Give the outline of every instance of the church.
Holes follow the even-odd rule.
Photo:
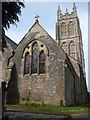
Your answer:
[[[5,35],[5,39],[7,46],[8,47],[4,49],[3,56],[3,79],[6,83],[7,90],[6,95],[6,102],[10,104],[20,103],[24,103],[27,99],[28,95],[30,95],[29,97],[30,102],[34,102],[55,105],[59,105],[62,100],[65,106],[66,106],[79,104],[87,102],[87,94],[86,77],[85,68],[84,55],[82,38],[82,34],[80,26],[79,19],[77,13],[77,9],[75,3],[73,3],[73,8],[71,13],[69,13],[67,9],[65,14],[61,14],[60,6],[58,6],[57,14],[56,31],[56,39],[54,40],[40,24],[38,18],[38,16],[35,17],[35,22],[29,30],[25,35],[21,41],[17,44]]]

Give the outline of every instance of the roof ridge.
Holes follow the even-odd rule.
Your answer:
[[[21,40],[17,45],[15,49],[16,49],[26,36],[31,30],[34,26],[36,24],[38,24],[48,35],[56,44],[55,40],[49,35],[49,33],[38,23],[40,22],[35,22],[28,31]]]

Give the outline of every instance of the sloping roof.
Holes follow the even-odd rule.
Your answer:
[[[36,24],[37,25],[50,37],[55,43],[56,45],[57,43],[55,41],[48,33],[39,23],[40,22],[35,22],[25,35],[22,39],[18,44],[16,48],[18,47],[18,45],[22,43],[22,42],[30,32],[34,27],[35,29]]]
[[[5,35],[5,40],[10,44],[14,51],[15,47],[16,49],[17,44],[15,42]]]

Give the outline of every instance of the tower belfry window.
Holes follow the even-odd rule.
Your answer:
[[[61,28],[61,37],[66,37],[67,34],[66,25],[65,23],[62,23]]]
[[[74,34],[74,25],[72,21],[70,21],[68,26],[69,30],[69,36],[73,36]]]
[[[71,40],[69,47],[69,55],[74,58],[75,58],[76,54],[75,53],[75,43],[72,41]]]
[[[67,52],[68,48],[67,43],[65,42],[63,42],[62,45],[63,50],[67,53],[68,51]]]

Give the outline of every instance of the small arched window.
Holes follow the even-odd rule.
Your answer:
[[[67,53],[68,52],[68,48],[66,42],[63,42],[62,45],[63,50]]]
[[[30,56],[28,51],[25,56],[25,60],[24,67],[24,74],[29,74],[30,62]]]
[[[72,41],[71,40],[69,47],[69,55],[74,58],[75,58],[75,43]]]
[[[66,37],[67,35],[66,24],[64,23],[62,23],[61,28],[61,37]]]
[[[37,69],[38,59],[38,45],[36,41],[32,46],[32,60],[31,71],[32,75],[33,73],[37,73]]]
[[[69,36],[75,35],[74,34],[74,26],[72,21],[70,21],[68,26],[69,30]]]
[[[41,51],[40,55],[39,56],[39,72],[40,74],[44,74],[45,72],[45,55],[44,51]]]

